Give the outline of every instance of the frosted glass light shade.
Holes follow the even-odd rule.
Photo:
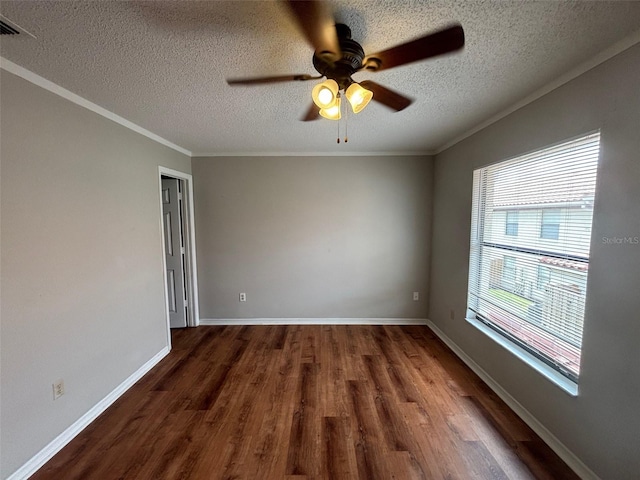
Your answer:
[[[340,106],[342,101],[337,96],[335,105],[329,108],[325,109],[324,108],[320,110],[320,115],[326,119],[335,120],[339,120],[341,117],[341,110]]]
[[[337,98],[339,89],[338,84],[333,80],[329,79],[315,86],[312,91],[312,98],[315,104],[321,109],[328,109],[334,106],[337,102]]]
[[[351,106],[354,113],[358,113],[364,109],[373,97],[373,92],[370,91],[362,87],[357,83],[352,83],[346,90],[345,94]]]

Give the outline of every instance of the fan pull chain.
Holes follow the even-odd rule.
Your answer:
[[[339,145],[340,141],[340,125],[341,121],[340,118],[338,118],[338,129],[337,142]],[[340,117],[341,117],[340,113],[341,113],[342,107],[342,102],[340,102],[339,105],[339,111],[340,109],[339,116]],[[338,93],[338,97],[340,97],[340,93]]]
[[[348,120],[349,110],[348,105],[345,109],[345,132],[344,143],[347,143],[348,141]]]

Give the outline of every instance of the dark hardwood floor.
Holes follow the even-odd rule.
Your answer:
[[[173,331],[173,352],[35,474],[32,479],[292,479],[574,479],[579,478],[472,372],[425,326],[249,326],[241,327],[203,327]]]

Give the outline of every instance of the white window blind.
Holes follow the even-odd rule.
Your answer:
[[[589,257],[600,135],[595,133],[584,137],[479,169],[474,172],[468,303],[469,315],[482,322],[573,381],[578,380],[589,261]],[[512,226],[517,217],[517,229]]]

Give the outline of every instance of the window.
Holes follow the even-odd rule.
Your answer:
[[[489,328],[493,336],[513,348],[526,350],[533,366],[545,364],[573,382],[578,382],[582,333],[587,286],[592,222],[600,137],[598,132],[584,137],[495,164],[474,171],[468,298],[468,318]],[[518,215],[507,218],[504,231],[505,211]],[[518,228],[518,235],[504,238]]]
[[[506,256],[503,259],[503,265],[502,280],[503,286],[508,290],[512,290],[515,283],[516,277],[516,260],[514,257]]]
[[[558,240],[559,238],[561,215],[560,210],[542,210],[542,221],[540,231],[540,238],[545,239],[549,239]]]
[[[537,266],[537,289],[541,290],[545,289],[550,280],[551,277],[549,268],[544,266]]]
[[[519,213],[516,209],[516,211],[506,211],[506,215],[505,234],[509,236],[518,236],[518,223]]]

